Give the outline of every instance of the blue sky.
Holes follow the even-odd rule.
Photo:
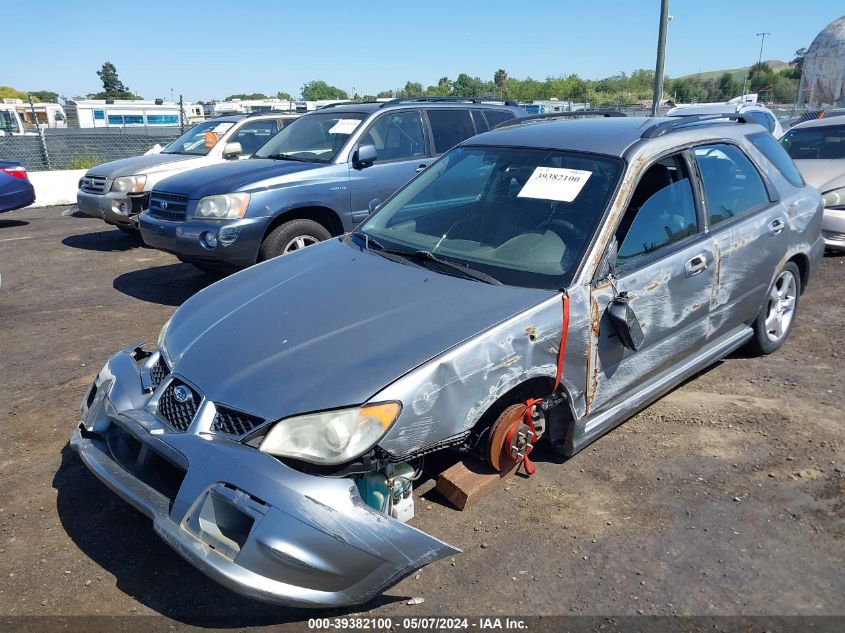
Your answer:
[[[36,28],[5,28],[2,48],[16,61],[2,66],[0,84],[24,90],[53,90],[69,97],[101,90],[96,71],[107,59],[116,65],[122,81],[145,98],[169,98],[171,88],[189,100],[221,98],[233,93],[286,91],[296,95],[304,82],[317,78],[364,95],[402,86],[409,79],[429,86],[442,76],[453,78],[462,71],[488,80],[499,67],[507,70],[510,76],[542,78],[574,72],[591,80],[654,65],[660,0],[552,0],[527,2],[494,0],[413,2],[370,0],[363,2],[316,0],[241,2],[157,0],[134,1],[48,0],[26,9],[38,13]],[[811,0],[799,3],[782,0],[672,0],[666,69],[670,77],[712,69],[739,67],[756,61],[760,47],[756,32],[771,32],[765,43],[763,59],[791,59],[796,49],[809,46],[816,33],[845,11],[843,0]],[[20,16],[35,27],[35,15]]]

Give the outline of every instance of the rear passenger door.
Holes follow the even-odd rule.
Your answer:
[[[717,143],[694,147],[693,154],[703,188],[707,225],[713,241],[716,282],[709,299],[711,339],[717,339],[751,323],[759,311],[771,281],[786,252],[788,244],[788,228],[785,210],[778,200],[776,191],[749,157],[739,146],[727,143]]]
[[[631,196],[616,232],[617,262],[614,282],[604,281],[592,289],[593,348],[587,387],[588,412],[592,415],[607,409],[660,375],[677,367],[678,363],[695,354],[707,340],[709,299],[713,277],[713,249],[705,230],[701,205],[694,182],[692,162],[687,152],[679,152],[660,159],[645,170]],[[625,292],[645,334],[641,349],[634,351],[624,346],[605,313],[605,308],[617,294]]]
[[[389,111],[376,118],[362,135],[357,146],[373,143],[377,152],[377,160],[371,165],[364,168],[349,162],[349,174],[350,201],[353,225],[357,225],[369,214],[368,203],[375,198],[385,199],[430,163],[431,154],[423,119],[419,109]]]

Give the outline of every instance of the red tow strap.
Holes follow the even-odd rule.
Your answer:
[[[531,431],[532,435],[531,443],[526,447],[526,451],[521,463],[527,476],[531,476],[537,471],[529,456],[533,448],[533,443],[540,439],[536,432],[532,415],[534,406],[542,402],[544,398],[533,398],[526,401],[526,408],[524,414],[524,421]],[[559,347],[555,381],[552,393],[553,395],[561,384],[569,324],[569,301],[567,295],[562,294],[562,308],[563,312],[561,337]],[[518,425],[516,425],[508,434],[505,441],[505,446],[510,446]]]

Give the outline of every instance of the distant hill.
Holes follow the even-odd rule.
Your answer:
[[[726,72],[730,73],[737,82],[742,82],[747,73],[749,66],[744,67],[727,69],[705,71],[690,74],[672,79],[698,79],[705,80],[711,78],[717,78]],[[764,60],[774,72],[778,72],[791,66],[789,63],[779,60]]]

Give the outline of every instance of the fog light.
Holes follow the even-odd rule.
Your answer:
[[[204,244],[207,248],[212,249],[216,248],[218,244],[218,238],[214,233],[210,232],[205,232],[202,236],[202,240]]]
[[[125,215],[128,215],[131,207],[129,201],[125,200],[121,202],[115,202],[113,206],[115,212]]]

